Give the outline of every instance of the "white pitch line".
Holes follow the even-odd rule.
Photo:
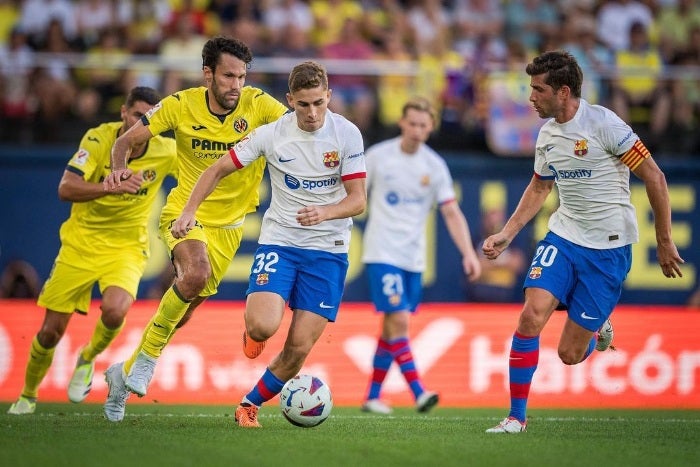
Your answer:
[[[530,417],[532,421],[559,422],[590,422],[594,423],[609,422],[625,423],[635,421],[654,423],[662,422],[667,423],[700,423],[700,412],[697,418],[635,418],[613,417]],[[496,421],[501,419],[497,417],[459,417],[423,416],[419,415],[411,416],[377,415],[366,414],[368,415],[332,415],[328,418],[365,420],[370,419],[405,420],[411,420],[458,421]],[[130,418],[142,417],[183,418],[232,418],[234,413],[208,414],[203,413],[195,414],[151,413],[134,413],[124,415]],[[38,413],[31,416],[36,417],[68,417],[72,416],[81,417],[102,417],[102,413]],[[282,417],[282,414],[259,414],[258,418],[269,419]]]

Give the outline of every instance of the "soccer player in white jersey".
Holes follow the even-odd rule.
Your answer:
[[[202,174],[180,216],[170,230],[177,239],[196,226],[195,213],[198,206],[215,188],[223,178],[262,157],[267,160],[272,190],[270,206],[264,214],[259,241],[250,275],[245,316],[245,354],[253,359],[262,352],[265,342],[279,329],[287,301],[293,316],[283,350],[271,362],[258,382],[244,398],[235,411],[236,422],[243,427],[260,427],[257,417],[259,407],[280,392],[285,382],[296,375],[328,322],[335,320],[343,292],[348,263],[347,255],[353,216],[363,212],[366,204],[365,180],[366,174],[362,135],[356,126],[341,116],[326,110],[331,94],[325,68],[314,62],[302,62],[290,72],[287,103],[295,110],[273,123],[259,127],[238,143],[223,157]]]
[[[410,347],[408,330],[410,315],[415,312],[422,295],[421,277],[426,263],[425,223],[434,206],[438,205],[450,235],[461,255],[463,269],[470,281],[480,277],[481,267],[473,246],[467,222],[456,200],[452,177],[444,160],[425,143],[435,127],[435,113],[429,101],[423,98],[415,98],[404,104],[399,122],[400,136],[376,144],[367,150],[367,188],[369,192],[369,214],[364,236],[363,261],[366,265],[371,297],[377,311],[383,314],[381,332],[374,357],[368,392],[362,407],[364,411],[385,414],[391,413],[391,407],[379,398],[382,384],[393,362],[397,363],[414,397],[418,412],[427,412],[438,402],[438,394],[424,389],[418,373]]]
[[[559,195],[559,208],[550,216],[548,233],[538,244],[528,273],[524,282],[525,301],[512,342],[509,358],[511,406],[509,415],[487,433],[516,433],[526,431],[526,408],[531,382],[538,362],[540,334],[555,309],[567,309],[568,316],[560,337],[558,352],[561,360],[568,365],[579,364],[595,350],[605,351],[612,341],[612,328],[609,318],[620,297],[623,282],[631,266],[631,244],[639,239],[634,206],[630,202],[630,171],[643,182],[654,217],[657,245],[657,259],[664,275],[669,278],[681,277],[681,258],[671,237],[671,210],[665,177],[642,142],[630,127],[611,111],[581,99],[582,72],[575,59],[566,51],[551,51],[536,57],[525,69],[531,80],[530,100],[540,117],[549,119],[540,130],[536,144],[534,174],[515,211],[501,231],[487,238],[483,245],[484,254],[491,259],[498,257],[518,233],[538,212],[556,183]]]

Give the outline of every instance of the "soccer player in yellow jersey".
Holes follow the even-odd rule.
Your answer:
[[[225,179],[199,207],[196,213],[197,224],[182,238],[175,238],[169,229],[182,211],[199,176],[256,127],[276,120],[288,111],[287,107],[262,90],[244,85],[252,54],[249,48],[240,40],[215,36],[204,45],[202,53],[205,86],[187,89],[165,98],[117,141],[112,154],[112,173],[104,181],[105,190],[117,190],[134,175],[124,162],[131,148],[166,130],[174,130],[177,146],[179,175],[178,184],[169,195],[161,216],[160,232],[169,249],[176,273],[173,285],[164,293],[156,313],[144,330],[141,342],[127,361],[114,364],[105,373],[109,391],[104,408],[106,417],[112,421],[122,421],[124,414],[126,401],[131,392],[143,397],[153,375],[157,359],[177,328],[186,322],[195,308],[208,297],[214,295],[221,280],[240,244],[242,236],[242,225],[246,214],[255,210],[259,204],[258,191],[265,165],[263,158]]]
[[[110,153],[115,140],[159,102],[160,97],[155,90],[145,87],[132,88],[121,108],[121,122],[104,123],[87,131],[81,141],[78,149],[68,163],[58,187],[59,199],[73,202],[70,216],[62,225],[60,231],[61,247],[49,277],[38,298],[38,305],[46,309],[43,324],[31,343],[24,384],[20,397],[7,412],[18,416],[35,412],[38,389],[52,362],[55,348],[64,334],[74,312],[85,314],[89,311],[93,287],[96,282],[102,295],[101,316],[89,341],[79,352],[76,367],[68,387],[68,397],[73,402],[82,402],[91,389],[95,358],[113,341],[123,327],[125,317],[137,294],[137,290],[149,256],[147,221],[158,192],[165,178],[176,173],[175,141],[171,138],[159,137],[134,147],[126,161],[133,176],[114,191],[105,191],[102,182],[110,172]]]

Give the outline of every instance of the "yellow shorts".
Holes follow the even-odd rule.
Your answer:
[[[186,237],[177,239],[173,237],[170,227],[176,218],[162,217],[160,224],[160,234],[167,246],[172,259],[172,252],[175,246],[185,240],[199,240],[206,244],[212,272],[211,276],[200,296],[205,297],[213,296],[217,293],[219,285],[229,267],[234,256],[240,246],[243,233],[242,223],[236,227],[225,228],[217,227],[199,226],[191,230]]]
[[[137,296],[138,287],[146,266],[149,254],[142,243],[135,242],[127,247],[120,237],[121,244],[108,246],[103,243],[107,235],[100,233],[89,234],[83,229],[80,236],[66,236],[66,228],[61,228],[62,245],[49,275],[36,302],[41,307],[64,313],[78,312],[86,314],[89,310],[94,284],[98,283],[100,294],[109,286],[116,286],[126,290],[133,298]],[[73,234],[79,230],[71,230]]]

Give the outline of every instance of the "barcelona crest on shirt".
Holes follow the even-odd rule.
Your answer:
[[[574,154],[577,156],[581,157],[587,154],[588,151],[587,140],[576,140],[574,144]]]
[[[537,279],[541,277],[542,273],[542,267],[532,267],[529,273],[529,278],[532,279]]]
[[[248,130],[249,126],[248,121],[243,118],[237,118],[233,123],[233,128],[236,132],[240,133],[244,133]]]
[[[340,157],[337,151],[333,151],[331,152],[327,152],[323,154],[323,159],[324,165],[328,168],[333,168],[338,166],[340,162]]]

